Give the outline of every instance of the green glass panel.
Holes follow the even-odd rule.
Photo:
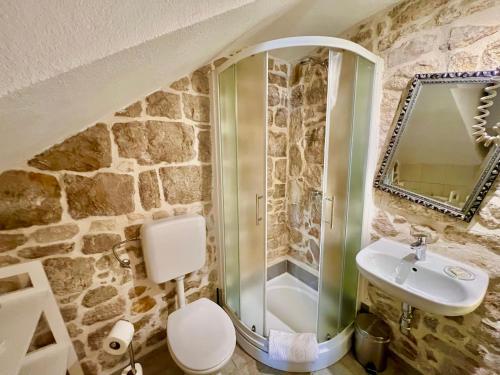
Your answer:
[[[352,128],[350,170],[348,192],[348,200],[347,219],[345,237],[345,246],[343,258],[343,270],[341,310],[340,315],[341,319],[339,330],[343,329],[353,322],[356,314],[356,302],[358,282],[358,274],[355,257],[357,253],[361,248],[365,182],[365,178],[370,129],[370,120],[374,74],[374,64],[358,55],[356,67],[356,78],[354,98],[353,124]]]
[[[352,131],[354,90],[356,57],[353,53],[330,51],[328,96],[337,98],[335,102],[330,102],[328,106],[329,120],[325,153],[327,157],[325,172],[325,183],[323,199],[322,248],[322,262],[320,266],[320,286],[318,324],[318,340],[322,342],[339,333],[342,287],[343,256],[345,249],[345,240],[346,222],[348,207],[348,188],[351,135]]]
[[[239,263],[238,208],[238,181],[237,148],[236,103],[236,95],[235,66],[233,65],[219,74],[219,111],[221,142],[222,179],[223,195],[223,207],[224,219],[223,228],[225,255],[224,263],[225,269],[225,304],[240,317],[240,286]]]
[[[267,53],[260,53],[239,61],[236,65],[237,127],[238,177],[238,200],[240,279],[240,295],[241,321],[260,335],[264,335],[264,314],[266,265],[265,252],[265,229],[266,221],[265,216],[266,138],[266,119],[267,109],[266,105],[267,71]]]
[[[366,166],[369,138],[369,132],[374,72],[374,64],[350,52],[334,52],[330,51],[329,96],[337,99],[330,104],[328,139],[325,152],[327,156],[324,195],[322,231],[323,235],[319,309],[318,320],[318,340],[321,341],[334,336],[348,326],[355,319],[358,278],[355,257],[361,247]]]
[[[266,122],[267,54],[261,53],[244,59],[219,74],[219,115],[220,121],[224,225],[225,302],[239,317],[244,324],[259,334],[264,334],[265,268],[265,232],[266,218],[265,193],[266,149],[265,126]]]

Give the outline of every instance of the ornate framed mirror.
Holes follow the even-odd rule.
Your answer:
[[[491,71],[417,74],[409,84],[406,97],[400,104],[393,126],[394,130],[383,155],[380,168],[375,178],[374,187],[443,213],[469,222],[478,209],[482,201],[498,175],[500,168],[500,69]]]

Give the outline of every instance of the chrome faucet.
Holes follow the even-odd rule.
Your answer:
[[[423,261],[426,259],[427,241],[427,235],[423,234],[418,234],[414,236],[417,240],[413,243],[410,246],[412,250],[415,250],[415,256],[417,260]]]

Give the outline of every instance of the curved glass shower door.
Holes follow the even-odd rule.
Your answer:
[[[318,340],[323,341],[333,337],[353,322],[356,314],[358,277],[355,259],[357,253],[361,248],[364,202],[365,180],[369,140],[370,119],[374,73],[374,64],[365,59],[350,52],[340,52],[331,50],[330,55],[330,72],[329,89],[331,93],[328,104],[329,124],[327,135],[327,147],[323,211],[324,215],[322,230],[322,263],[318,321]]]
[[[260,335],[264,334],[265,279],[266,275],[265,262],[265,189],[266,147],[265,128],[261,125],[266,123],[266,106],[267,86],[263,83],[267,78],[267,53],[262,53],[247,58],[230,67],[219,75],[219,109],[221,144],[224,225],[225,267],[225,295],[226,305],[232,309],[246,326]]]
[[[225,268],[224,293],[225,304],[247,328],[260,336],[268,336],[270,329],[294,332],[315,332],[320,343],[335,337],[353,322],[357,307],[357,272],[354,258],[362,245],[362,231],[374,64],[352,52],[310,46],[298,48],[293,47],[256,54],[241,60],[219,73],[219,131],[222,195],[224,264]]]
[[[238,207],[238,176],[237,153],[236,110],[236,102],[235,67],[234,65],[223,71],[219,76],[219,116],[221,145],[221,165],[223,204],[223,221],[224,244],[225,250],[224,254],[225,276],[224,284],[225,296],[225,304],[238,316],[240,316],[239,238]]]

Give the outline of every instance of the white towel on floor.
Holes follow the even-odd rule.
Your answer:
[[[269,355],[272,360],[277,360],[294,362],[298,363],[307,362],[311,362],[317,360],[319,356],[319,349],[315,333],[290,333],[271,329],[269,336]]]

